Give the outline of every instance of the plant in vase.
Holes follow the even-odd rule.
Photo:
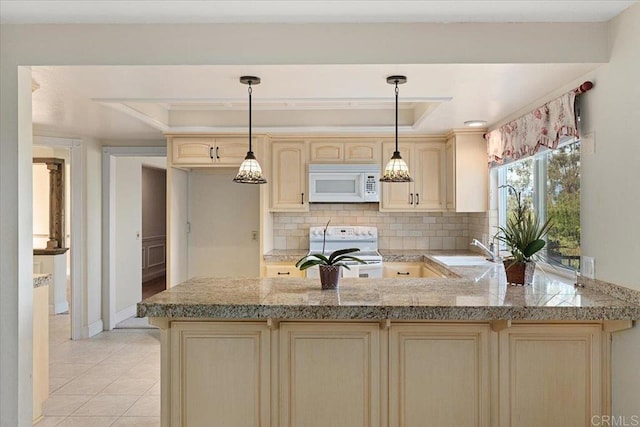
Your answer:
[[[305,270],[316,265],[319,267],[319,273],[322,289],[337,289],[341,273],[341,267],[351,270],[346,261],[351,261],[362,264],[366,264],[365,262],[351,254],[359,251],[359,248],[350,248],[337,250],[328,255],[324,254],[325,250],[326,236],[327,231],[330,221],[328,221],[323,232],[323,242],[322,253],[311,253],[301,258],[295,265],[301,270]]]
[[[495,238],[504,243],[512,255],[504,260],[504,266],[507,277],[507,282],[511,284],[524,285],[532,283],[536,264],[534,260],[539,258],[538,252],[542,250],[546,244],[544,238],[552,227],[551,217],[543,222],[522,202],[522,194],[510,185],[503,185],[516,196],[516,208],[508,217],[504,227],[499,227]]]

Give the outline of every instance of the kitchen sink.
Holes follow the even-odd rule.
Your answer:
[[[494,264],[482,256],[433,256],[432,258],[443,264],[447,266],[480,266]]]

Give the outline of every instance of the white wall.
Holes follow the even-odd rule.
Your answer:
[[[581,131],[583,136],[593,133],[595,137],[595,153],[589,154],[582,150],[581,165],[581,231],[582,255],[595,257],[596,278],[640,291],[640,274],[636,266],[640,255],[640,186],[640,145],[637,140],[640,133],[640,87],[637,80],[640,75],[640,4],[636,4],[610,22],[609,37],[611,56],[609,63],[573,82],[555,90],[504,119],[500,124],[517,117],[588,80],[593,81],[595,88],[580,98],[582,122]],[[613,338],[612,414],[624,416],[640,415],[640,325],[630,330],[618,333]]]
[[[260,198],[258,185],[237,184],[233,182],[237,169],[226,168],[211,170],[194,170],[189,175],[189,221],[192,227],[188,236],[189,277],[200,276],[227,277],[258,277],[260,272],[259,267],[259,228]],[[256,231],[256,240],[252,240],[252,231]]]
[[[271,25],[240,24],[228,25],[0,25],[0,145],[2,152],[0,160],[0,302],[2,321],[0,325],[0,427],[28,426],[31,422],[31,319],[32,315],[31,166],[31,87],[30,70],[19,65],[60,65],[283,64],[346,64],[353,63],[386,64],[422,63],[605,62],[608,58],[606,23],[584,24],[469,24]],[[100,293],[94,291],[100,280],[100,230],[99,149],[92,144],[87,149],[85,235],[87,312],[85,322],[100,316]],[[615,199],[612,208],[624,210],[631,202],[626,199]],[[637,4],[629,14],[637,21]],[[635,133],[625,130],[625,138],[634,139]],[[626,265],[624,274],[630,276],[632,267]],[[607,262],[603,253],[596,263]]]
[[[638,141],[640,133],[640,86],[638,82],[640,75],[640,4],[637,4],[611,22],[609,33],[611,48],[610,62],[600,67],[594,74],[595,88],[585,96],[584,111],[585,133],[594,132],[596,140],[596,149],[593,155],[584,154],[582,162],[581,220],[583,255],[595,257],[596,278],[621,285],[640,291],[640,273],[637,266],[640,253],[640,148]],[[635,329],[614,335],[612,360],[613,366],[613,415],[640,416],[640,326],[636,325]]]

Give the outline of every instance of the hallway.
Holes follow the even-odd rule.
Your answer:
[[[75,341],[69,340],[70,319],[68,314],[50,316],[50,388],[51,394],[44,407],[45,418],[35,425],[39,427],[64,426],[118,427],[125,426],[160,426],[160,356],[159,331],[152,329],[122,329],[102,333],[90,339]]]

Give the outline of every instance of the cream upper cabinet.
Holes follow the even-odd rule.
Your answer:
[[[248,138],[241,136],[218,137],[210,136],[188,136],[180,137],[168,137],[171,145],[172,164],[180,166],[239,166],[244,159],[248,150]],[[260,145],[260,138],[253,138],[253,149],[259,161],[261,160],[262,147]]]
[[[399,147],[400,152],[408,167],[414,181],[410,183],[381,183],[381,198],[380,211],[440,211],[445,210],[445,142],[400,142]],[[383,142],[383,156],[382,163],[383,167],[391,157],[395,149],[395,142]]]
[[[308,211],[309,207],[307,189],[307,146],[305,142],[288,142],[273,141],[271,146],[272,152],[271,195],[272,199],[271,208],[272,211]]]
[[[380,163],[380,144],[373,142],[345,142],[344,147],[344,160],[348,163],[357,163],[361,162],[366,163]]]
[[[414,204],[415,210],[445,210],[445,145],[441,143],[419,143],[415,145],[413,160],[414,182]]]
[[[530,325],[515,325],[500,332],[499,337],[499,398],[500,404],[499,425],[514,427],[564,426],[589,426],[593,416],[607,414],[607,409],[603,406],[602,365],[602,325]]]
[[[467,426],[488,427],[490,423],[490,364],[489,345],[490,327],[486,325],[460,324],[392,324],[389,331],[389,427],[458,426]],[[567,425],[549,423],[540,425]]]
[[[380,325],[370,323],[336,323],[318,322],[314,323],[282,322],[280,326],[279,396],[280,402],[279,414],[280,426],[295,427],[324,427],[333,426],[356,427],[377,427],[381,425],[380,412]]]
[[[344,159],[344,144],[341,143],[315,141],[310,143],[310,162],[342,162]]]
[[[213,165],[215,148],[213,138],[207,137],[171,137],[172,151],[172,163],[178,165]]]
[[[446,147],[446,209],[458,212],[485,212],[488,208],[489,171],[487,161],[487,145],[483,136],[484,132],[461,130],[457,130],[448,136]]]
[[[215,138],[214,163],[221,165],[239,166],[244,159],[248,150],[248,138]],[[257,139],[253,137],[253,149],[259,161],[261,160],[256,151]]]
[[[325,163],[380,163],[380,145],[376,142],[369,142],[351,141],[343,142],[321,141],[312,141],[310,144],[310,162]]]

